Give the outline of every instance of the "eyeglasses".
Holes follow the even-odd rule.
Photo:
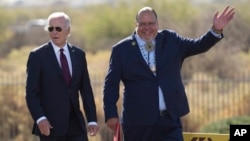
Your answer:
[[[147,23],[141,22],[142,23],[139,22],[137,23],[139,27],[144,27],[148,26],[151,27],[155,26],[157,22],[155,21],[156,22],[151,22]]]
[[[62,28],[60,27],[48,27],[48,31],[51,32],[55,29],[57,32],[61,32],[62,30]]]

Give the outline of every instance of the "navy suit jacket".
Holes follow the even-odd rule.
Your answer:
[[[158,32],[156,39],[156,49],[155,53],[156,59],[156,77],[152,72],[143,58],[139,48],[134,34],[124,39],[113,46],[110,61],[108,72],[105,79],[104,92],[104,97],[103,99],[104,103],[105,121],[110,118],[118,117],[117,108],[116,104],[119,97],[119,84],[120,80],[123,82],[124,88],[122,116],[121,121],[123,125],[131,126],[142,125],[152,125],[156,122],[159,115],[158,88],[160,86],[162,90],[167,109],[172,118],[178,118],[188,113],[189,111],[189,107],[187,98],[181,76],[181,69],[184,59],[190,56],[202,53],[208,50],[220,40],[220,38],[216,37],[209,31],[199,38],[193,39],[183,38],[173,31],[167,30],[163,30]]]
[[[72,77],[70,86],[67,86],[66,81],[65,81],[59,64],[57,60],[51,43],[49,42],[33,50],[30,54],[27,63],[27,70],[26,93],[26,100],[28,108],[34,121],[33,134],[41,135],[36,123],[36,120],[45,115],[53,127],[51,131],[51,136],[57,136],[66,135],[68,130],[70,110],[74,110],[84,130],[86,131],[85,122],[84,116],[80,110],[79,94],[81,95],[84,111],[88,121],[97,121],[96,112],[96,108],[87,68],[87,65],[84,51],[76,47],[72,46],[68,44],[68,48],[69,50],[72,63]]]

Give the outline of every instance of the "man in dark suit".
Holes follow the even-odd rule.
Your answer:
[[[124,141],[183,141],[182,130],[182,126],[180,118],[189,112],[189,105],[181,78],[181,67],[183,62],[187,57],[205,52],[223,38],[222,29],[233,19],[234,13],[234,8],[226,7],[222,14],[217,13],[214,15],[212,28],[202,36],[196,39],[191,39],[183,38],[175,32],[170,30],[159,30],[157,15],[154,9],[148,7],[144,7],[137,12],[136,19],[136,28],[134,33],[130,36],[122,40],[113,46],[110,61],[108,72],[105,79],[104,92],[104,106],[105,120],[108,127],[115,131],[118,123],[117,103],[119,96],[120,81],[122,81],[124,86],[123,104],[121,121],[124,137]]]
[[[26,99],[28,108],[34,121],[34,125],[32,133],[37,135],[40,137],[40,141],[88,141],[88,136],[87,131],[91,136],[95,136],[98,130],[97,123],[96,107],[93,94],[87,67],[85,52],[79,48],[71,45],[67,42],[67,38],[70,33],[70,29],[71,25],[69,16],[62,12],[54,12],[48,18],[48,25],[46,28],[49,33],[50,41],[33,50],[30,54],[27,63]],[[80,109],[79,95],[82,101],[84,111],[88,124],[86,129],[85,119]]]

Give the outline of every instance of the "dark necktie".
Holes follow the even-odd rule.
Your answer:
[[[66,81],[68,86],[69,86],[71,79],[71,77],[68,64],[66,57],[63,52],[64,50],[65,49],[60,49],[60,55],[61,67],[64,77],[64,78]]]

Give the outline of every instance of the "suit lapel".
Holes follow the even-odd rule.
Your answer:
[[[162,69],[167,68],[167,69],[170,67],[165,67],[170,65],[172,56],[174,55],[170,48],[170,46],[163,46],[167,44],[167,40],[166,42],[167,37],[165,37],[162,33],[158,33],[157,37],[156,38],[156,70],[157,76],[160,76],[160,73],[167,71]]]
[[[135,37],[135,34],[133,34],[132,37],[132,43],[131,41],[132,48],[132,52],[135,53],[135,58],[137,58],[139,64],[140,64],[144,67],[145,67],[146,70],[154,76],[147,63],[144,59],[141,53],[139,46]]]
[[[60,76],[62,80],[63,83],[64,81],[66,86],[66,82],[63,75],[60,65],[56,57],[56,56],[55,52],[51,43],[49,42],[47,46],[47,51],[46,56],[51,64],[51,68],[55,68],[58,73]],[[69,48],[70,56],[72,56],[71,53],[72,51],[70,50],[73,50]],[[73,67],[73,62],[72,65]],[[73,71],[73,68],[72,69]]]
[[[52,67],[54,67],[62,76],[63,77],[59,62],[58,61],[55,54],[54,50],[51,43],[49,42],[47,46],[47,53],[46,57],[48,57],[50,61],[52,64],[51,63]]]
[[[72,68],[72,74],[71,78],[73,81],[74,75],[76,73],[74,73],[77,66],[76,65],[76,61],[74,53],[75,53],[75,49],[71,46],[73,45],[68,44],[67,45],[69,52],[71,60]]]
[[[155,40],[156,42],[155,52],[156,66],[156,76],[158,76],[160,72],[161,57],[161,53],[163,44],[163,37],[158,34]]]

